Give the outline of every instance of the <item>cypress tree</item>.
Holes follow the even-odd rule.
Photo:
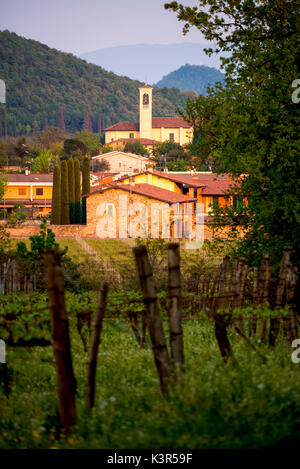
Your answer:
[[[68,179],[69,199],[69,211],[70,223],[73,224],[75,223],[75,182],[74,165],[74,161],[71,157],[67,162],[68,170]]]
[[[88,194],[90,191],[90,158],[86,155],[83,160],[82,167],[82,195]],[[86,198],[82,198],[82,224],[86,224],[87,217],[86,216]]]
[[[81,206],[80,202],[81,190],[81,186],[80,167],[80,163],[77,157],[74,161],[74,170],[75,188],[74,192],[75,194],[74,215],[74,223],[79,224],[81,223]]]
[[[53,180],[52,201],[51,223],[55,225],[59,225],[61,222],[61,172],[60,167],[57,163],[54,167]]]
[[[63,161],[61,165],[61,224],[65,225],[70,223],[69,210],[69,192],[68,175],[68,171],[67,162]]]

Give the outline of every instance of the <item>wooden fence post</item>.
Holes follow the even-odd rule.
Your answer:
[[[95,326],[90,355],[88,374],[87,395],[87,404],[90,410],[94,407],[95,394],[95,385],[96,373],[98,350],[102,326],[103,318],[106,305],[106,300],[108,289],[108,284],[104,283],[101,289],[99,301],[95,319]]]
[[[56,362],[60,416],[62,425],[68,434],[71,430],[71,426],[76,423],[76,413],[75,402],[76,382],[73,371],[69,331],[68,319],[65,306],[64,289],[63,278],[60,261],[60,254],[56,251],[47,251],[45,255],[47,278],[47,285],[51,318],[52,337],[54,353]]]
[[[147,250],[145,246],[139,246],[132,249],[133,250],[135,257],[137,269],[139,276],[143,299],[146,309],[148,326],[153,350],[154,358],[157,370],[159,376],[161,389],[163,394],[168,394],[169,381],[171,376],[170,369],[170,365],[168,351],[164,335],[163,327],[163,323],[159,312],[152,268],[149,261]]]
[[[181,299],[181,290],[180,267],[180,252],[178,243],[170,243],[168,247],[168,283],[170,303],[169,312],[170,334],[170,340],[171,356],[176,370],[176,366],[182,373],[184,370],[184,350],[183,343],[182,322]]]

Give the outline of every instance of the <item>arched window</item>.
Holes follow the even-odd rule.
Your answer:
[[[149,96],[146,92],[144,95],[143,93],[143,105],[149,105]]]

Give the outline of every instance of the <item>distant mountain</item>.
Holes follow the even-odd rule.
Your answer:
[[[144,83],[115,75],[98,66],[90,64],[72,55],[58,51],[36,41],[26,39],[8,31],[0,31],[0,79],[5,80],[7,101],[6,110],[9,135],[28,133],[42,128],[47,117],[48,125],[55,125],[62,122],[62,110],[67,131],[73,132],[82,129],[84,113],[88,113],[94,131],[97,131],[98,117],[104,120],[104,127],[120,121],[136,122],[138,118],[138,87]],[[153,94],[153,116],[176,116],[176,108],[183,108],[189,93],[156,87]],[[4,130],[4,106],[0,111],[0,137]]]
[[[214,53],[212,57],[208,57],[203,50],[206,45],[197,43],[179,43],[177,44],[141,44],[115,47],[97,50],[81,54],[79,57],[89,62],[100,66],[119,75],[127,76],[131,78],[152,84],[157,82],[165,75],[187,63],[191,63],[197,65],[204,65],[219,68],[220,64],[219,56]]]
[[[209,85],[213,86],[217,80],[221,82],[224,78],[224,74],[218,70],[214,68],[205,66],[192,65],[186,64],[178,69],[163,77],[160,81],[156,83],[156,86],[163,87],[176,87],[182,91],[187,90],[192,90],[199,94],[206,94],[206,87]]]

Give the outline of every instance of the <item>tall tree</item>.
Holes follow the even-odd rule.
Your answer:
[[[51,223],[55,225],[59,225],[61,222],[61,172],[60,167],[57,163],[54,167],[53,180],[52,202]]]
[[[63,131],[65,131],[65,124],[63,110],[62,108],[59,108],[57,112],[57,127],[59,128]]]
[[[8,134],[7,129],[7,115],[5,106],[3,106],[4,112],[4,134],[5,138],[6,138]]]
[[[47,115],[45,111],[43,114],[43,130],[45,130],[48,128],[48,124]]]
[[[15,139],[17,135],[16,117],[14,115],[13,120],[13,135]]]
[[[68,170],[67,163],[68,162],[64,161],[61,164],[61,223],[62,225],[66,225],[70,223],[69,206],[69,193],[68,174]]]
[[[90,190],[90,158],[86,156],[83,161],[82,166],[82,195],[84,195],[89,194]],[[86,197],[82,198],[82,223],[86,224],[87,220],[86,207]]]
[[[84,118],[83,123],[82,130],[90,132],[93,132],[92,122],[91,121],[88,111],[84,111]]]
[[[300,108],[293,98],[293,83],[300,75],[299,36],[298,28],[299,0],[252,0],[240,2],[229,0],[199,0],[199,7],[189,7],[173,2],[164,6],[177,12],[179,20],[184,22],[184,34],[194,25],[208,41],[214,41],[217,52],[225,52],[227,56],[223,61],[226,82],[224,87],[220,86],[211,94],[216,104],[212,118],[206,128],[210,133],[210,153],[213,157],[215,168],[218,172],[231,172],[238,182],[232,191],[235,196],[248,201],[240,207],[226,207],[225,212],[218,218],[220,223],[226,223],[233,227],[232,234],[237,233],[237,225],[244,226],[245,236],[238,239],[241,252],[250,262],[260,257],[267,250],[275,262],[280,258],[284,245],[293,246],[297,261],[300,266],[300,226],[299,148]],[[214,52],[209,48],[209,54]]]
[[[81,192],[81,180],[80,167],[80,163],[77,157],[74,161],[74,176],[75,188],[74,192],[75,196],[74,217],[74,223],[79,224],[81,223],[81,206],[80,202]]]
[[[75,180],[74,165],[74,161],[71,157],[67,162],[68,168],[68,178],[69,194],[69,198],[70,218],[70,223],[73,224],[75,223]]]
[[[97,125],[98,123],[97,130],[100,135],[102,132],[102,118],[100,113],[98,113],[97,120]]]

